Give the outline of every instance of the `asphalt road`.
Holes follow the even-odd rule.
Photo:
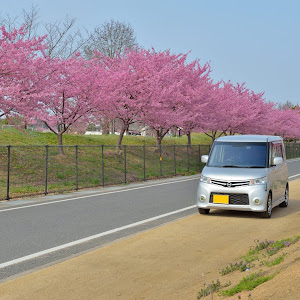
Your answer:
[[[117,239],[122,238],[196,212],[195,199],[199,175],[185,177],[180,177],[124,186],[91,191],[83,191],[62,196],[51,196],[13,201],[0,204],[0,281],[40,267],[60,261],[112,242]],[[288,162],[290,180],[300,178],[300,159],[295,159]]]

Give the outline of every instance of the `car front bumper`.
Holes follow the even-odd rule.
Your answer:
[[[225,187],[207,183],[200,182],[198,187],[197,196],[197,204],[198,208],[209,209],[215,209],[234,210],[245,211],[262,212],[266,210],[266,206],[268,194],[266,190],[266,186],[264,185],[243,186],[237,187]],[[248,204],[230,204],[213,203],[211,195],[213,194],[234,195],[234,198],[238,200],[239,196],[243,197],[248,194]],[[255,203],[255,200],[259,201],[259,203]]]

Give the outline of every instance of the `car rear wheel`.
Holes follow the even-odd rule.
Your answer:
[[[208,209],[198,208],[199,213],[202,214],[209,214],[210,210],[211,209]]]
[[[279,206],[282,207],[286,207],[288,206],[289,198],[289,188],[287,184],[285,191],[284,200],[285,198],[284,202],[280,203]]]
[[[272,212],[272,195],[273,194],[269,193],[267,202],[267,206],[266,211],[262,212],[261,215],[262,218],[271,218]]]

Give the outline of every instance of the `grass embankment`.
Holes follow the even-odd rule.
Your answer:
[[[0,145],[57,145],[57,136],[50,132],[44,133],[29,130],[21,131],[14,129],[7,129],[1,130],[0,128]],[[64,140],[64,145],[117,145],[118,135],[105,135],[101,136],[91,135],[80,135],[64,134],[63,138]],[[124,136],[123,141],[123,145],[156,145],[156,137],[128,136]],[[163,140],[163,145],[187,145],[187,138],[185,135],[181,137],[165,137]],[[192,136],[192,144],[196,145],[201,144],[211,144],[211,138],[201,133],[194,133]]]
[[[106,185],[121,184],[125,182],[125,154],[124,147],[119,151],[115,146],[119,137],[115,135],[103,136],[64,135],[64,149],[65,155],[59,155],[56,136],[52,133],[41,133],[28,130],[23,132],[13,129],[0,130],[0,199],[6,199],[7,169],[7,145],[11,145],[10,174],[10,197],[15,197],[43,193],[45,189],[46,169],[46,145],[51,145],[48,149],[47,178],[47,189],[48,193],[75,190],[77,184],[79,188],[100,186],[104,183]],[[187,137],[166,137],[163,141],[163,149],[161,156],[156,146],[156,139],[152,137],[130,136],[125,136],[123,142],[126,147],[126,182],[144,181],[144,150],[145,152],[145,179],[173,176],[176,168],[176,174],[194,174],[200,171],[203,167],[199,160],[199,154],[208,154],[210,139],[203,134],[193,134],[192,139],[192,145],[189,149],[186,145]],[[76,180],[76,149],[74,145],[78,145],[77,169],[78,175],[78,180]],[[201,147],[199,152],[199,143],[208,145]],[[103,146],[103,157],[101,144]]]
[[[213,297],[213,294],[217,294],[220,297],[231,297],[237,295],[237,299],[242,299],[242,292],[245,298],[253,300],[251,291],[263,283],[272,279],[283,269],[285,268],[284,264],[286,257],[293,253],[293,249],[286,249],[289,248],[293,248],[292,246],[300,240],[300,236],[295,237],[275,241],[269,240],[262,241],[256,240],[255,243],[256,245],[249,250],[245,255],[241,257],[239,262],[231,263],[219,272],[222,278],[212,282],[203,287],[199,293],[197,299],[204,299]],[[287,266],[291,264],[291,262],[287,262]]]

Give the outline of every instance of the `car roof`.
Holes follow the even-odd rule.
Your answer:
[[[230,136],[225,136],[217,138],[216,141],[229,142],[266,142],[279,141],[283,141],[283,140],[280,136],[262,135],[232,135]]]

